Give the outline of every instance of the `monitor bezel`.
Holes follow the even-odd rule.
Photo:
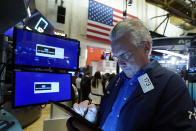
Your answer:
[[[70,76],[70,99],[58,101],[56,102],[62,102],[71,101],[72,100],[71,96],[72,86],[72,78],[71,74],[67,73],[63,73],[51,72],[40,71],[36,71],[22,70],[14,70],[13,77],[14,75],[13,89],[12,106],[14,108],[19,108],[31,106],[35,106],[45,104],[50,104],[49,100],[48,102],[41,103],[31,104],[25,105],[15,106],[15,90],[16,86],[15,88],[16,76],[16,71],[21,72],[30,72],[33,73],[31,72],[38,73],[43,73],[58,74],[66,74]]]
[[[58,70],[56,69],[60,70],[73,71],[78,71],[79,69],[79,64],[80,48],[80,41],[79,41],[75,39],[65,38],[61,36],[47,34],[34,31],[30,30],[32,31],[25,29],[20,29],[16,27],[14,27],[13,36],[13,61],[12,59],[14,66],[15,69],[19,68],[17,69],[26,68],[34,68],[47,69]],[[16,46],[17,32],[17,31],[17,30],[21,30],[33,33],[42,35],[51,37],[65,40],[74,41],[78,43],[78,48],[77,63],[77,69],[61,68],[54,67],[44,66],[27,65],[15,64]]]

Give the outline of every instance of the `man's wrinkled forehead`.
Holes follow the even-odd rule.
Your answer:
[[[135,39],[131,34],[127,32],[127,33],[123,35],[123,36],[116,40],[113,40],[111,43],[112,52],[114,53],[120,50],[127,51],[132,50],[132,48],[134,48],[136,44],[136,40]]]
[[[131,47],[130,49],[128,46],[121,44],[117,44],[115,43],[111,45],[112,47],[112,51],[115,56],[117,56],[129,51],[131,51]]]

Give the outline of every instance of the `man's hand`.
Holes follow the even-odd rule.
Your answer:
[[[93,104],[89,104],[89,102],[90,101],[86,100],[78,104],[76,102],[73,107],[74,111],[82,116],[86,115],[85,116],[85,118],[89,121],[93,123],[96,121],[97,109],[95,105]]]
[[[95,105],[93,104],[89,104],[89,102],[90,101],[86,100],[78,104],[76,102],[73,106],[74,111],[84,117],[85,115],[85,118],[89,121],[93,123],[96,121],[97,109]],[[72,117],[68,119],[67,123],[67,127],[69,131],[93,131],[93,129],[92,129],[87,125],[78,121],[76,118]]]

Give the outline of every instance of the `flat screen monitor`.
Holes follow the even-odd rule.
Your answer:
[[[15,89],[14,94],[15,92],[14,99],[14,107],[17,107],[30,105],[37,104],[47,103],[50,101],[48,100],[59,101],[63,101],[70,100],[71,98],[71,75],[69,74],[60,74],[52,73],[32,72],[28,72],[16,71],[15,74],[15,86],[14,84]]]
[[[14,34],[15,54],[15,65],[18,66],[30,66],[35,67],[54,68],[72,70],[76,70],[78,69],[79,57],[79,41],[71,39],[61,38],[54,36],[39,33],[26,30],[18,29],[14,28]]]

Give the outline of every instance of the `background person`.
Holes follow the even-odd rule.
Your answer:
[[[91,98],[91,103],[98,105],[101,103],[101,98],[104,94],[104,83],[100,72],[99,71],[95,72],[95,73],[91,81],[91,93],[89,95],[90,100]]]

